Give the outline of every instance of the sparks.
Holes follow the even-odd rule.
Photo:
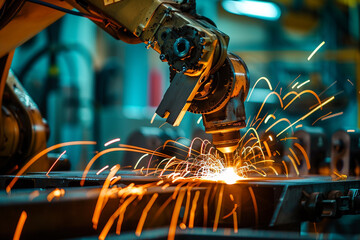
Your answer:
[[[320,43],[318,47],[311,53],[307,59],[309,62],[310,60],[315,54],[325,43],[325,41],[321,42],[323,43]]]
[[[98,175],[102,172],[108,168],[109,168],[109,165],[106,165],[106,166],[102,168],[97,172],[96,171],[96,175]]]
[[[104,146],[106,147],[112,144],[120,141],[120,138],[117,138],[113,139],[105,143]]]
[[[13,240],[19,240],[20,238],[21,233],[25,222],[27,218],[27,213],[24,211],[22,211],[22,212],[19,219],[15,232],[13,238]]]
[[[65,151],[60,154],[60,155],[52,165],[46,174],[46,176],[49,176],[50,171],[51,171],[56,164],[66,152],[66,149]]]
[[[301,87],[310,82],[310,79],[302,83],[297,86],[297,89],[301,88]]]
[[[334,117],[339,116],[343,114],[343,112],[338,112],[340,113],[336,113],[322,118],[321,121],[323,121]]]

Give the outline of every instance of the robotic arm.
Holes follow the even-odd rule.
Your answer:
[[[240,139],[239,129],[245,127],[245,118],[244,103],[249,87],[249,80],[248,73],[245,63],[237,56],[227,52],[229,37],[217,29],[212,21],[195,13],[195,1],[184,1],[180,3],[163,0],[124,0],[120,1],[114,0],[66,0],[72,5],[84,13],[93,15],[102,20],[96,22],[99,26],[116,38],[129,43],[144,42],[160,54],[160,60],[168,62],[171,72],[171,83],[156,111],[159,116],[166,118],[167,122],[175,126],[179,125],[186,111],[202,114],[206,132],[213,134],[213,143],[217,149],[224,153],[228,165],[233,165],[233,154],[237,147]]]
[[[156,113],[169,123],[175,126],[179,125],[186,111],[202,114],[206,132],[213,134],[213,143],[218,150],[223,152],[228,165],[232,165],[234,154],[240,139],[240,128],[245,127],[245,118],[244,103],[249,87],[249,80],[248,73],[245,63],[237,56],[227,52],[229,37],[217,29],[215,25],[211,20],[196,14],[195,0],[183,1],[179,3],[168,0],[66,0],[66,2],[77,9],[114,37],[128,43],[133,44],[143,42],[160,54],[160,59],[169,63],[171,73],[170,79],[171,83],[157,109]]]

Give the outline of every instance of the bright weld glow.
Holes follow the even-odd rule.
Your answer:
[[[120,140],[120,138],[116,138],[112,140],[111,140],[104,144],[105,147],[110,145],[116,142],[119,142]]]
[[[314,55],[325,43],[325,41],[323,41],[309,56],[307,60],[309,61]]]
[[[310,82],[310,79],[306,81],[297,86],[297,89],[301,88],[301,87]]]
[[[230,167],[229,168],[225,168],[221,173],[214,177],[209,179],[210,180],[218,181],[222,181],[230,185],[235,183],[239,180],[240,180],[244,179],[238,175],[235,171],[234,168]]]
[[[247,16],[261,19],[266,20],[275,21],[279,19],[281,15],[281,10],[277,4],[269,2],[262,1],[248,0],[235,1],[231,0],[226,0],[222,2],[222,4],[223,8],[227,11],[234,14]]]

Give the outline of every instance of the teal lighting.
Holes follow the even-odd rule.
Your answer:
[[[277,4],[270,2],[251,0],[241,0],[237,1],[233,0],[223,0],[222,3],[223,8],[227,11],[234,14],[247,16],[250,17],[257,18],[265,20],[275,21],[279,19],[281,15],[281,10],[279,6]]]

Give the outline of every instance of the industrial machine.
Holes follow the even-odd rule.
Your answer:
[[[186,111],[202,114],[206,132],[213,134],[213,143],[219,151],[223,153],[229,165],[233,165],[234,152],[240,139],[240,128],[245,127],[245,113],[244,104],[249,88],[249,76],[245,63],[237,56],[227,52],[229,37],[217,29],[215,24],[211,20],[196,14],[195,1],[186,1],[179,3],[168,1],[68,1],[69,4],[79,10],[80,14],[90,19],[114,37],[128,43],[133,44],[143,42],[160,54],[160,59],[169,63],[171,74],[170,79],[171,83],[155,113],[165,119],[167,122],[175,126],[179,125]],[[22,123],[22,117],[16,121],[12,120],[14,131],[4,132],[8,124],[3,120],[3,156],[8,158],[7,162],[14,167],[14,159],[27,158],[42,148],[18,151],[17,148],[26,148],[30,144],[22,140],[21,133],[17,130]],[[31,8],[57,7],[48,3],[40,1],[5,1],[2,7],[4,11],[1,19],[3,32],[12,31],[11,25],[6,22],[20,11],[23,4]],[[5,65],[12,61],[7,52],[12,51],[13,45],[7,44],[1,46],[2,59],[4,63],[2,73],[4,86],[8,70]],[[7,110],[18,99],[14,94],[12,99],[7,104]],[[38,130],[34,130],[32,142],[38,141],[36,135]],[[8,83],[6,89],[16,85]],[[10,116],[15,115],[11,111],[7,111]],[[14,38],[14,42],[23,40]],[[31,136],[27,132],[24,136]],[[33,29],[35,34],[37,29]]]
[[[197,14],[195,0],[172,1],[166,0],[0,0],[0,104],[2,108],[0,116],[0,238],[12,238],[41,239],[87,238],[92,239],[224,239],[307,239],[330,238],[357,239],[360,233],[357,227],[360,212],[359,149],[360,134],[357,130],[336,132],[328,143],[329,135],[319,128],[302,128],[277,140],[277,132],[268,129],[256,137],[255,131],[245,140],[253,146],[246,157],[264,156],[264,160],[249,167],[249,160],[243,164],[238,146],[241,138],[240,129],[247,126],[244,103],[250,87],[248,70],[242,58],[228,51],[229,37],[218,29],[212,20]],[[191,178],[193,164],[184,163],[160,170],[164,156],[171,157],[168,163],[179,156],[191,156],[191,149],[195,152],[209,151],[210,158],[212,145],[202,142],[193,142],[188,146],[183,142],[168,141],[179,137],[177,133],[142,128],[132,134],[129,141],[132,147],[121,144],[113,148],[105,148],[95,153],[84,172],[66,171],[50,171],[55,164],[49,161],[48,152],[66,146],[61,144],[45,149],[50,130],[37,107],[10,69],[14,48],[62,16],[65,12],[89,19],[115,38],[130,44],[144,43],[159,53],[160,60],[168,63],[170,70],[170,85],[155,113],[172,125],[178,127],[186,111],[201,114],[206,132],[212,135],[212,143],[220,153],[223,177],[233,177],[234,172],[227,172],[228,168],[237,167],[255,170],[263,176],[249,174],[249,178],[232,181]],[[127,148],[131,150],[126,157],[129,164],[147,157],[151,161],[155,155],[162,157],[155,162],[137,162],[137,170],[123,168],[117,165],[94,171],[91,164],[107,153]],[[290,120],[276,117],[272,114],[251,120],[249,127],[257,128],[264,122],[274,120],[291,124]],[[200,164],[200,171],[217,171],[194,157]],[[164,142],[169,142],[158,151],[146,152],[144,147],[155,148]],[[178,176],[175,170],[184,166],[184,175]],[[327,149],[331,149],[331,161],[327,156]],[[297,95],[295,91],[280,96]],[[216,166],[220,162],[215,159],[212,163]],[[96,145],[91,140],[85,144]],[[324,99],[315,109],[328,100]]]

